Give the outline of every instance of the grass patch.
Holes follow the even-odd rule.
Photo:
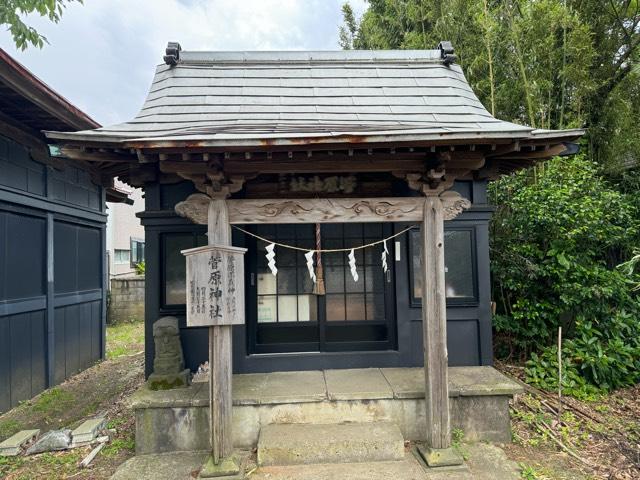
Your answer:
[[[540,477],[538,472],[531,466],[520,462],[519,466],[521,470],[520,472],[520,476],[522,479],[529,480],[538,480],[542,477]]]
[[[0,440],[3,440],[11,436],[19,431],[23,429],[21,423],[14,419],[8,419],[0,422]]]
[[[47,465],[56,466],[61,466],[74,467],[78,464],[81,459],[81,454],[77,452],[65,452],[61,454],[56,454],[51,452],[47,452],[42,454],[39,458],[41,462]]]
[[[0,478],[4,478],[6,476],[10,473],[20,468],[25,462],[24,457],[17,456],[13,457],[8,457],[0,456]]]
[[[144,349],[144,322],[140,321],[139,322],[118,324],[108,326],[106,335],[107,351],[107,358],[112,359],[127,355],[131,355],[139,352]]]
[[[462,457],[464,461],[467,461],[469,457],[469,453],[464,447],[462,443],[464,439],[465,434],[463,430],[458,428],[454,428],[451,433],[452,441],[452,446]]]
[[[115,456],[124,450],[133,452],[135,449],[135,440],[131,437],[126,438],[119,438],[115,439],[106,446],[105,446],[101,452],[104,456],[110,457]]]
[[[33,411],[48,415],[54,412],[64,411],[75,399],[73,394],[58,387],[54,387],[42,393],[33,404],[32,407]]]

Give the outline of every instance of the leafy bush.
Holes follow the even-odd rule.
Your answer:
[[[146,270],[146,266],[145,261],[141,261],[141,262],[135,264],[134,266],[136,275],[143,276],[145,275]]]
[[[637,318],[624,312],[618,312],[604,326],[588,322],[578,322],[573,337],[565,342],[562,349],[563,376],[562,383],[564,392],[582,399],[589,399],[599,393],[640,382],[640,329]],[[547,390],[558,390],[558,380],[557,345],[543,349],[540,354],[532,353],[525,370],[528,382]]]
[[[493,183],[490,188],[493,202],[498,206],[492,225],[492,280],[497,309],[494,325],[496,330],[496,351],[499,356],[527,360],[528,380],[544,388],[557,389],[557,347],[552,346],[558,326],[562,326],[567,338],[563,347],[566,375],[562,384],[569,392],[591,394],[600,389],[608,390],[640,380],[640,303],[634,291],[629,271],[615,267],[629,256],[633,246],[638,244],[638,208],[634,197],[618,190],[605,179],[596,165],[582,156],[557,158],[538,168],[520,172]]]

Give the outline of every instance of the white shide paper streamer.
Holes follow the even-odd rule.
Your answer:
[[[268,261],[268,267],[270,268],[271,272],[274,276],[276,276],[278,271],[276,266],[275,257],[275,245],[273,242],[265,247],[267,253],[265,256]]]
[[[387,247],[386,240],[384,240],[383,245],[383,250],[381,255],[382,265],[383,271],[386,273],[388,269],[387,260],[388,252],[389,254]]]
[[[350,253],[348,254],[349,264],[351,272],[351,274],[355,282],[357,282],[359,277],[357,271],[356,266],[356,262],[355,258],[354,249],[351,249]]]
[[[313,259],[314,251],[310,251],[306,253],[305,252],[306,263],[309,273],[310,277],[315,285],[316,282],[316,276],[314,267],[314,263]]]

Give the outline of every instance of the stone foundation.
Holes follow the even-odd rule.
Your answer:
[[[397,424],[406,440],[423,440],[426,432],[423,369],[361,369],[306,372],[280,372],[261,374],[235,375],[233,395],[233,427],[234,447],[249,448],[256,446],[261,427],[270,424],[304,423],[319,424],[390,421]],[[136,421],[136,453],[143,454],[176,451],[195,451],[209,449],[208,414],[208,383],[198,383],[187,388],[165,391],[152,391],[143,386],[132,398]],[[511,438],[509,411],[509,401],[514,394],[522,391],[520,386],[490,367],[451,367],[449,371],[451,427],[463,430],[465,441],[509,442]]]

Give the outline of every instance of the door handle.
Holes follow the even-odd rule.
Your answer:
[[[250,286],[254,287],[255,285],[255,274],[256,273],[252,272],[250,274]]]

